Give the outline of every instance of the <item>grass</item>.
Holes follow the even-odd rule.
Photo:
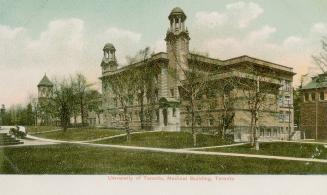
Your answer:
[[[262,154],[267,155],[284,156],[295,157],[306,158],[310,158],[327,159],[327,148],[324,147],[324,145],[318,144],[299,143],[281,142],[273,142],[267,143],[269,142],[265,143],[260,143],[260,150],[257,151],[250,146],[249,144],[238,146],[222,148],[216,148],[206,149],[206,151],[225,152],[241,153],[252,154]]]
[[[291,161],[260,159],[253,158],[231,157],[183,154],[179,154],[155,152],[118,149],[83,146],[70,144],[59,144],[61,145],[41,146],[34,146],[14,148],[0,148],[0,173],[5,174],[103,174],[327,174],[327,163],[314,163]]]
[[[153,132],[138,134],[132,134],[129,142],[127,142],[126,136],[118,137],[105,140],[98,141],[94,143],[107,144],[116,144],[120,145],[139,146],[145,147],[168,148],[184,148],[193,147],[193,138],[192,134],[185,132],[165,132]],[[221,145],[230,144],[232,141],[222,140],[213,135],[197,134],[197,147],[211,146],[216,145]]]
[[[60,128],[61,127],[53,126],[27,126],[26,129],[29,134],[31,134],[41,132],[55,130]]]
[[[78,129],[67,129],[67,131],[66,132],[62,131],[58,131],[45,133],[34,135],[36,136],[44,138],[59,140],[66,140],[66,141],[70,140],[74,141],[89,140],[111,136],[125,133],[126,132],[121,130],[107,129],[87,128],[82,128]]]

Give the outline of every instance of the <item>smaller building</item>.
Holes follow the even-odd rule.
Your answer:
[[[319,76],[312,77],[311,81],[307,84],[301,88],[302,97],[300,114],[301,118],[300,125],[301,129],[305,131],[305,137],[311,139],[326,139],[327,137],[327,78],[327,73],[322,74],[317,75]]]
[[[48,105],[52,96],[53,90],[53,84],[47,76],[46,74],[45,74],[37,86],[38,88],[38,104],[37,123],[39,125],[51,125],[53,124],[53,120],[50,114],[49,106]]]

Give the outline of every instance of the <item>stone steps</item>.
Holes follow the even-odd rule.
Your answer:
[[[23,144],[23,142],[5,133],[0,133],[0,146],[3,145],[12,145]]]

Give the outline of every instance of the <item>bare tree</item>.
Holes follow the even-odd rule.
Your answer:
[[[128,142],[130,139],[130,131],[128,111],[129,105],[133,96],[137,91],[136,85],[135,85],[138,79],[137,75],[132,73],[133,72],[123,72],[121,73],[116,75],[112,77],[109,81],[112,87],[113,95],[114,93],[117,103],[117,107],[119,112],[122,114],[124,123],[123,126],[126,132]]]
[[[274,79],[273,73],[266,69],[265,70],[261,70],[253,65],[247,65],[245,73],[240,73],[239,77],[244,77],[244,79],[240,79],[238,83],[240,88],[241,88],[251,117],[250,127],[250,131],[251,137],[250,136],[251,145],[254,146],[257,144],[258,135],[257,134],[258,127],[258,123],[260,116],[263,111],[275,111],[272,106],[277,105],[277,101],[278,89],[280,85],[272,82]]]
[[[193,138],[193,147],[197,146],[197,131],[195,127],[196,121],[196,117],[201,117],[196,115],[197,99],[201,98],[204,93],[208,83],[208,78],[209,73],[205,70],[201,70],[198,68],[202,65],[197,58],[197,56],[193,56],[190,62],[187,67],[181,65],[174,52],[175,62],[176,60],[176,65],[182,75],[178,75],[176,68],[170,68],[169,73],[176,81],[179,88],[181,98],[185,101],[188,106],[187,112],[191,119],[191,131]]]
[[[326,73],[327,69],[327,37],[323,37],[321,41],[322,46],[322,50],[319,54],[315,55],[312,56],[312,58],[315,63],[320,69],[323,73]]]
[[[230,128],[232,124],[235,114],[234,108],[234,104],[236,99],[235,96],[232,91],[234,91],[233,90],[237,84],[235,78],[231,77],[233,78],[227,78],[222,81],[219,82],[220,84],[221,90],[222,104],[223,111],[222,116],[221,138],[224,139],[225,139],[226,130]]]

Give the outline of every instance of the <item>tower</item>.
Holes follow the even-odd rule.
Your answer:
[[[40,110],[38,113],[37,120],[37,124],[41,124],[42,125],[47,124],[47,125],[51,124],[51,115],[49,114],[51,109],[48,105],[49,105],[50,101],[51,96],[52,98],[53,88],[53,84],[48,78],[45,74],[37,86],[38,88],[38,106]]]
[[[113,71],[117,69],[117,62],[115,54],[116,49],[115,48],[112,43],[108,43],[104,45],[103,52],[104,54],[103,59],[101,64],[102,70],[102,72]]]
[[[176,69],[178,77],[177,79],[184,80],[185,76],[182,71],[188,69],[188,60],[187,60],[189,53],[189,42],[190,38],[185,22],[187,17],[181,8],[175,7],[171,12],[168,18],[170,22],[170,26],[167,31],[166,38],[165,37],[167,51],[169,60],[169,68]]]
[[[38,88],[38,95],[39,101],[43,99],[47,99],[51,97],[52,95],[53,84],[52,83],[45,74],[43,78],[41,80],[37,86]]]
[[[167,31],[165,40],[166,42],[166,47],[168,58],[168,65],[161,68],[160,81],[160,95],[161,97],[159,101],[160,106],[159,113],[159,118],[160,128],[163,130],[176,131],[180,131],[180,97],[178,88],[181,83],[180,81],[185,79],[185,75],[184,73],[188,68],[189,42],[190,38],[187,29],[185,25],[186,16],[181,8],[177,7],[171,11],[168,17],[170,22],[170,26]]]

